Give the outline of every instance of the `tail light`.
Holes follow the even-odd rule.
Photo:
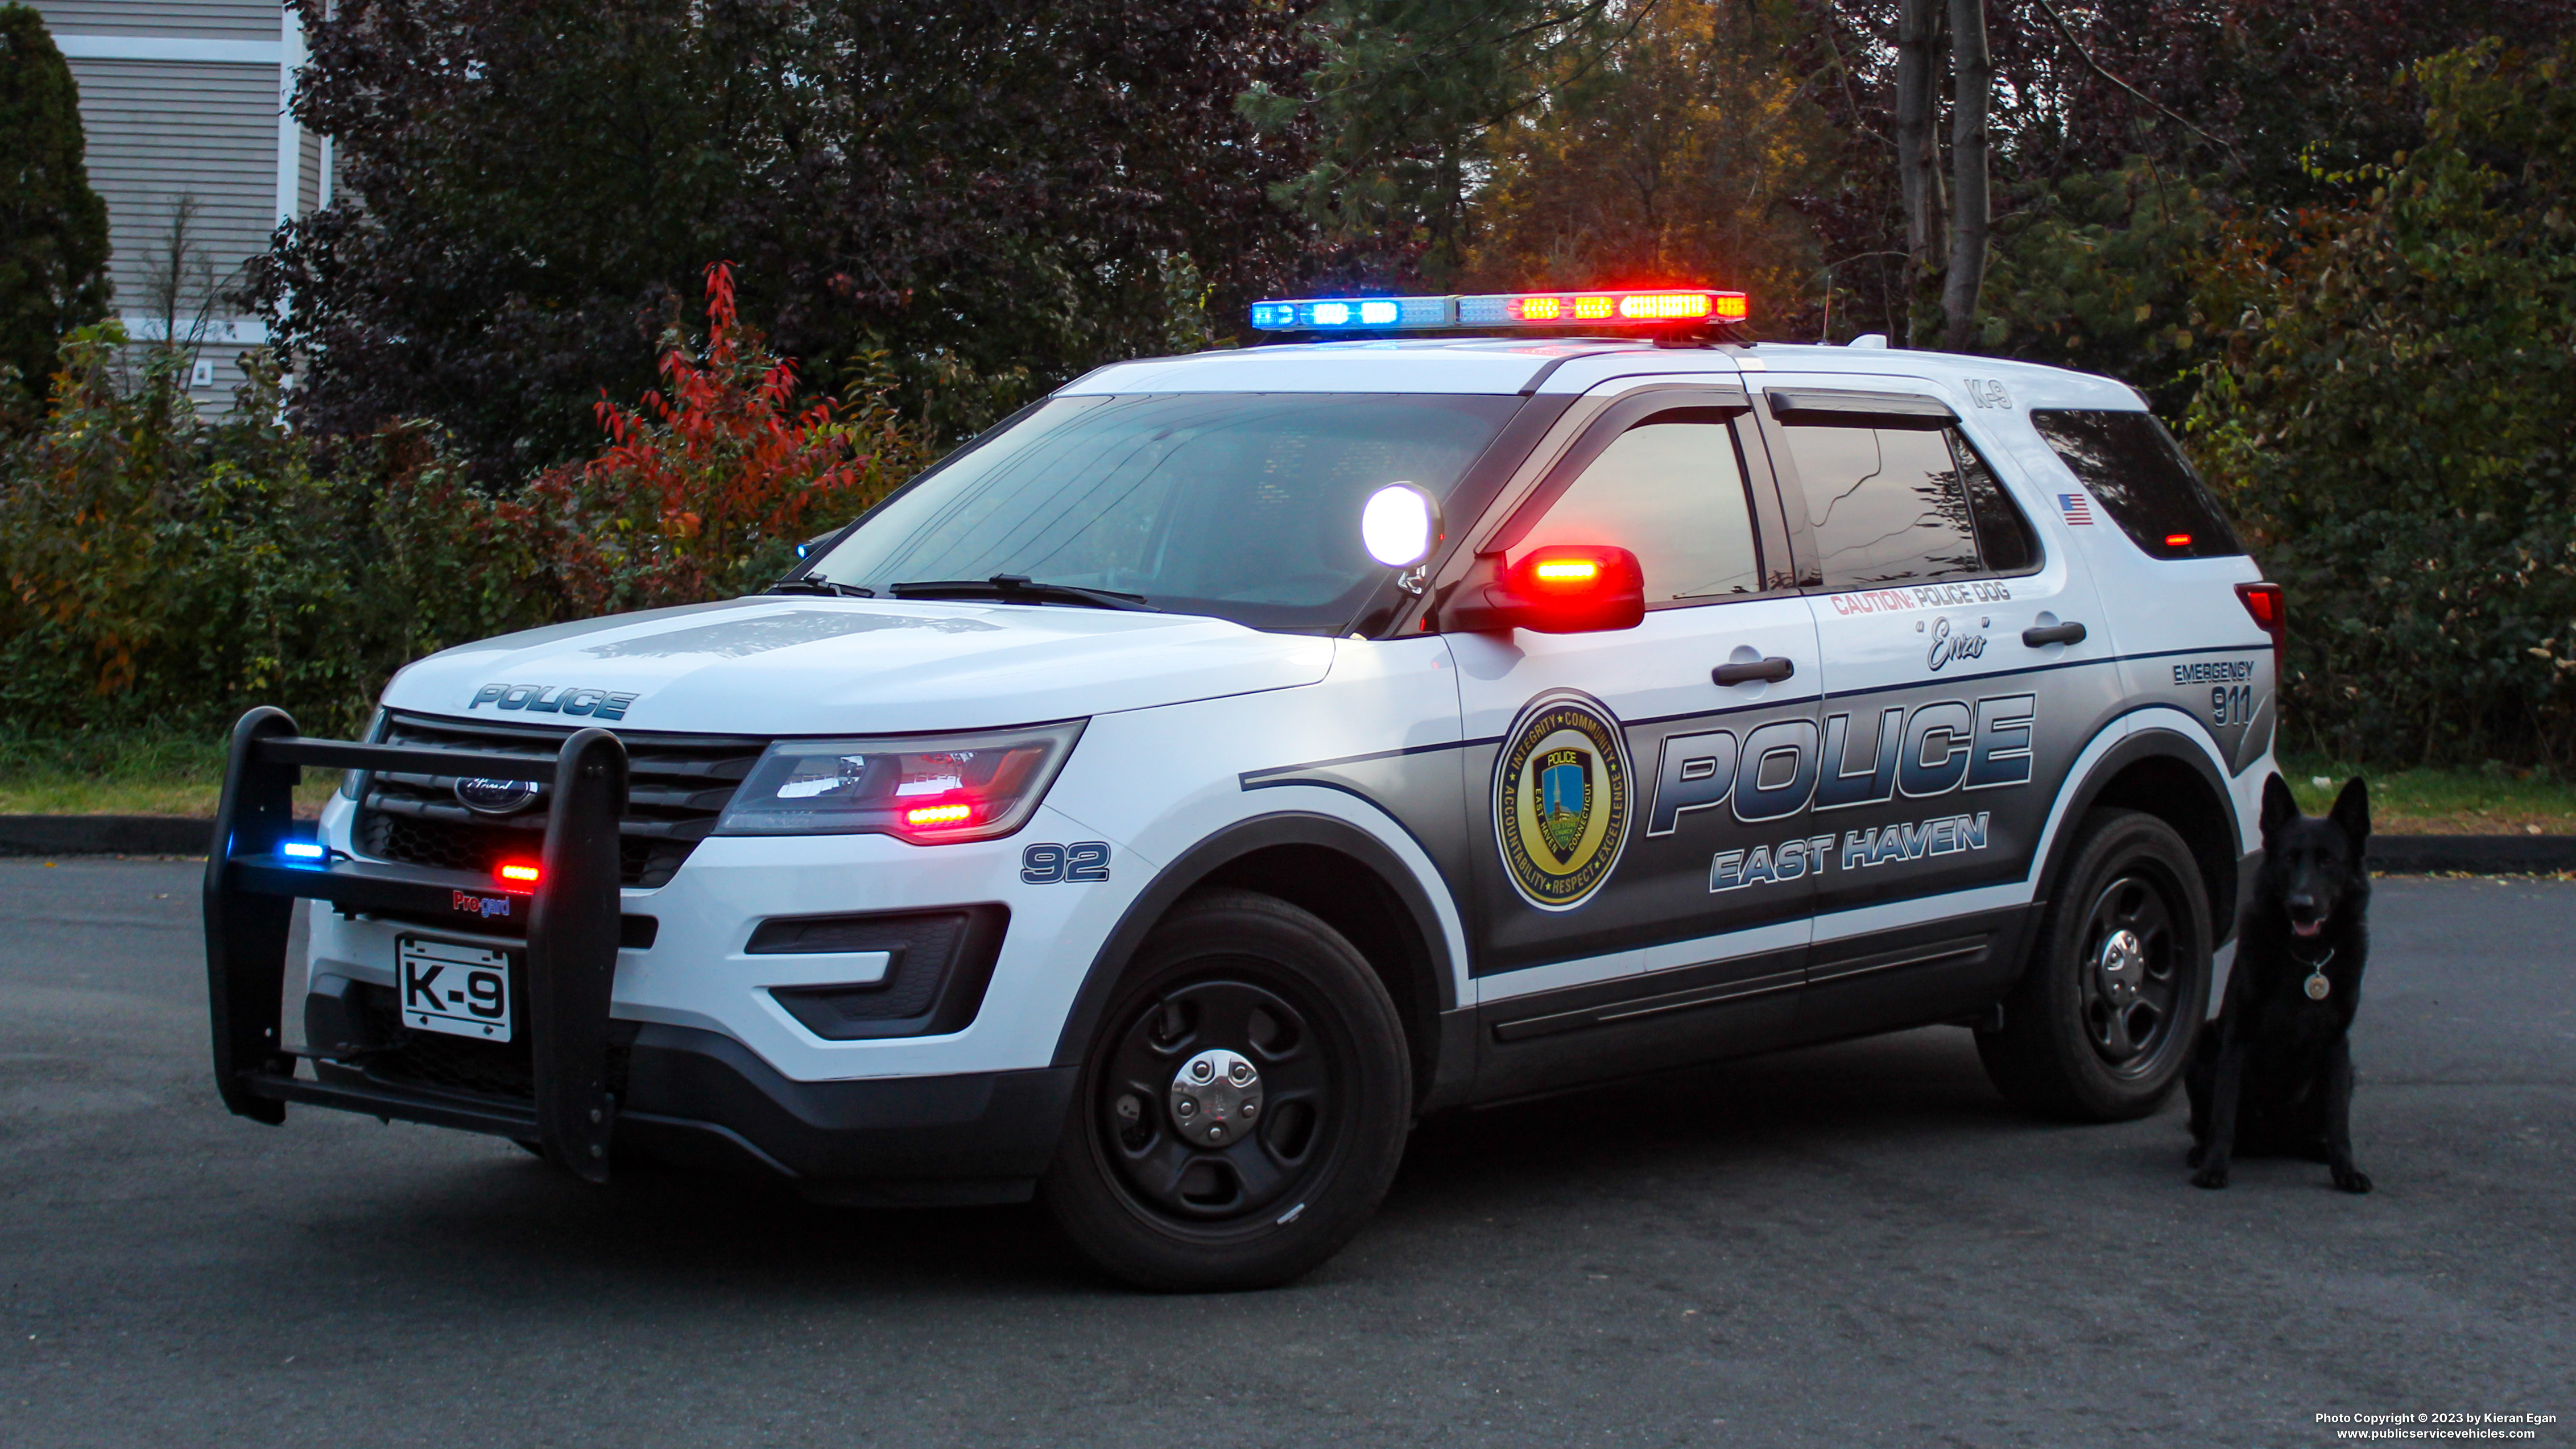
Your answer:
[[[2265,583],[2237,584],[2236,591],[2248,613],[2270,638],[2277,657],[2286,647],[2286,607],[2282,590],[2277,584]]]

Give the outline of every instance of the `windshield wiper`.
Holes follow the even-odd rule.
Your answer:
[[[876,598],[874,591],[863,587],[844,584],[832,581],[820,574],[808,574],[800,577],[783,580],[764,591],[768,594],[814,594],[843,597]]]
[[[1024,575],[998,574],[984,580],[913,581],[893,584],[888,592],[897,599],[928,599],[945,598],[990,599],[1007,603],[1057,603],[1126,611],[1162,612],[1139,595],[1061,584],[1036,582]]]

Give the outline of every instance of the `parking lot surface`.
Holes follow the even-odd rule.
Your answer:
[[[2571,1443],[2576,1257],[2576,883],[2384,880],[2357,1044],[2356,1152],[2380,1191],[2348,1198],[2313,1163],[2243,1161],[2223,1194],[2185,1186],[2181,1103],[2142,1123],[2077,1129],[2023,1119],[1986,1086],[1967,1032],[1944,1028],[1756,1060],[1425,1124],[1382,1215],[1340,1258],[1285,1290],[1173,1299],[1124,1292],[1079,1267],[1030,1208],[889,1212],[820,1208],[756,1183],[641,1172],[592,1190],[499,1141],[300,1108],[277,1130],[225,1116],[209,1080],[194,863],[0,861],[0,1443],[12,1445],[997,1445],[2332,1444],[2316,1414],[2466,1411],[2556,1413],[2536,1443]]]

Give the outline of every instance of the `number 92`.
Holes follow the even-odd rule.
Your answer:
[[[1110,846],[1104,842],[1092,841],[1067,844],[1044,843],[1032,844],[1024,848],[1020,876],[1024,883],[1035,884],[1104,882],[1109,879]]]

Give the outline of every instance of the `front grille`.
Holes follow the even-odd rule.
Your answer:
[[[630,765],[629,799],[621,824],[621,878],[624,885],[649,888],[666,884],[715,823],[769,742],[751,737],[618,732]],[[467,809],[455,795],[456,776],[371,771],[367,777],[355,834],[359,853],[381,861],[489,873],[505,859],[529,856],[540,848],[549,808],[543,792],[512,814],[491,816]],[[445,720],[397,713],[389,719],[382,742],[548,758],[571,732],[568,728]]]

